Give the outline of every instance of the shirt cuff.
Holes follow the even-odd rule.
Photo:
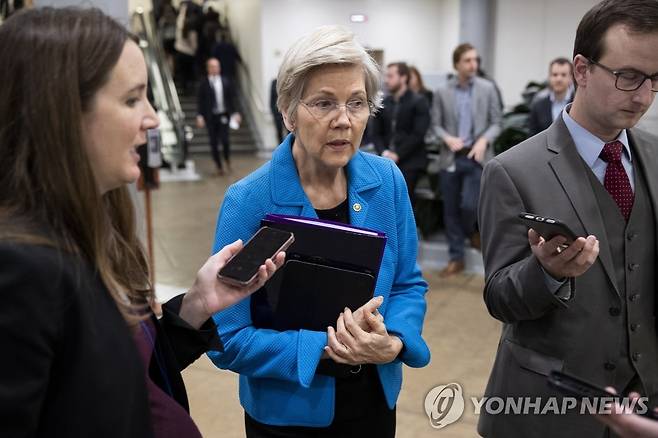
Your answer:
[[[561,280],[555,279],[554,277],[544,270],[543,266],[539,265],[543,273],[544,273],[545,283],[549,291],[557,297],[561,299],[566,301],[570,299],[572,295],[571,284],[568,277]]]

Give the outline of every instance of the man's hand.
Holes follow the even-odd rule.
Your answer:
[[[197,115],[196,118],[196,124],[197,128],[201,129],[205,127],[205,122],[203,116],[199,115]]]
[[[486,150],[488,143],[487,138],[482,137],[476,141],[472,147],[470,152],[468,153],[467,157],[473,159],[481,164],[483,163]]]
[[[452,152],[456,152],[460,150],[464,147],[464,143],[462,139],[458,137],[448,136],[446,136],[443,140]]]
[[[591,235],[586,238],[580,237],[573,242],[572,244],[565,248],[563,246],[567,239],[563,236],[557,236],[548,241],[544,240],[535,230],[531,229],[528,232],[528,239],[532,252],[537,258],[545,271],[556,279],[562,279],[572,277],[577,277],[585,273],[596,260],[599,253],[599,242],[595,236]]]

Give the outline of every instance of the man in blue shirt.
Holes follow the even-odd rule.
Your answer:
[[[464,255],[465,239],[471,237],[471,245],[479,249],[479,236],[476,232],[476,214],[482,169],[482,165],[493,157],[493,142],[500,132],[502,113],[497,91],[493,83],[477,76],[478,66],[478,55],[476,50],[471,44],[465,43],[458,46],[453,53],[453,65],[458,75],[447,80],[446,84],[435,91],[434,95],[432,117],[432,130],[443,142],[440,153],[439,164],[440,187],[443,204],[445,231],[449,246],[450,262],[440,273],[443,278],[461,272],[464,268]]]

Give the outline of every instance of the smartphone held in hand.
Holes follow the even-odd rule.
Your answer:
[[[278,253],[289,247],[294,241],[294,237],[293,233],[269,227],[262,227],[244,246],[237,254],[232,257],[222,269],[217,274],[219,279],[224,282],[232,285],[241,286],[247,286],[255,280],[258,274],[259,267],[264,264],[268,258],[272,258]]]
[[[521,212],[518,216],[526,225],[529,229],[532,228],[547,241],[559,235],[564,237],[567,239],[564,245],[568,245],[578,238],[576,234],[565,224],[558,219],[547,217],[525,212]]]

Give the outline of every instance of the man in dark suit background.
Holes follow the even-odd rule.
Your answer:
[[[634,389],[650,398],[649,406],[655,405],[658,397],[658,338],[656,332],[656,266],[658,250],[658,138],[633,127],[653,102],[658,85],[658,3],[654,0],[607,0],[593,7],[581,20],[575,39],[573,64],[577,89],[574,100],[548,129],[491,160],[484,169],[479,210],[486,281],[484,296],[490,315],[505,323],[485,397],[540,399],[539,408],[528,405],[524,415],[481,413],[477,431],[488,438],[582,438],[601,438],[611,436],[605,426],[577,407],[541,415],[541,411],[553,396],[561,407],[564,399],[547,385],[546,376],[553,370],[562,370],[600,386],[614,386],[620,394]],[[546,241],[518,220],[517,215],[524,211],[562,220],[579,238],[565,248],[563,235]]]
[[[404,177],[407,185],[409,196],[413,205],[415,187],[418,179],[427,166],[427,159],[424,138],[430,124],[430,118],[429,105],[426,99],[410,90],[408,86],[410,72],[406,63],[402,62],[388,64],[385,79],[389,94],[383,101],[383,107],[373,120],[373,136],[376,149],[379,154],[396,162]]]
[[[573,67],[571,62],[566,58],[561,57],[553,60],[549,65],[548,93],[534,101],[532,104],[528,121],[529,131],[531,136],[536,134],[548,128],[558,116],[567,104],[571,102],[573,98]]]
[[[211,153],[219,175],[223,175],[223,169],[218,147],[220,141],[222,143],[223,153],[227,168],[230,172],[230,155],[229,124],[231,120],[239,126],[241,119],[240,114],[236,111],[235,92],[231,80],[221,76],[221,67],[219,61],[215,58],[209,58],[206,64],[208,75],[201,80],[198,91],[197,112],[197,127],[202,128],[206,126],[210,140]]]

